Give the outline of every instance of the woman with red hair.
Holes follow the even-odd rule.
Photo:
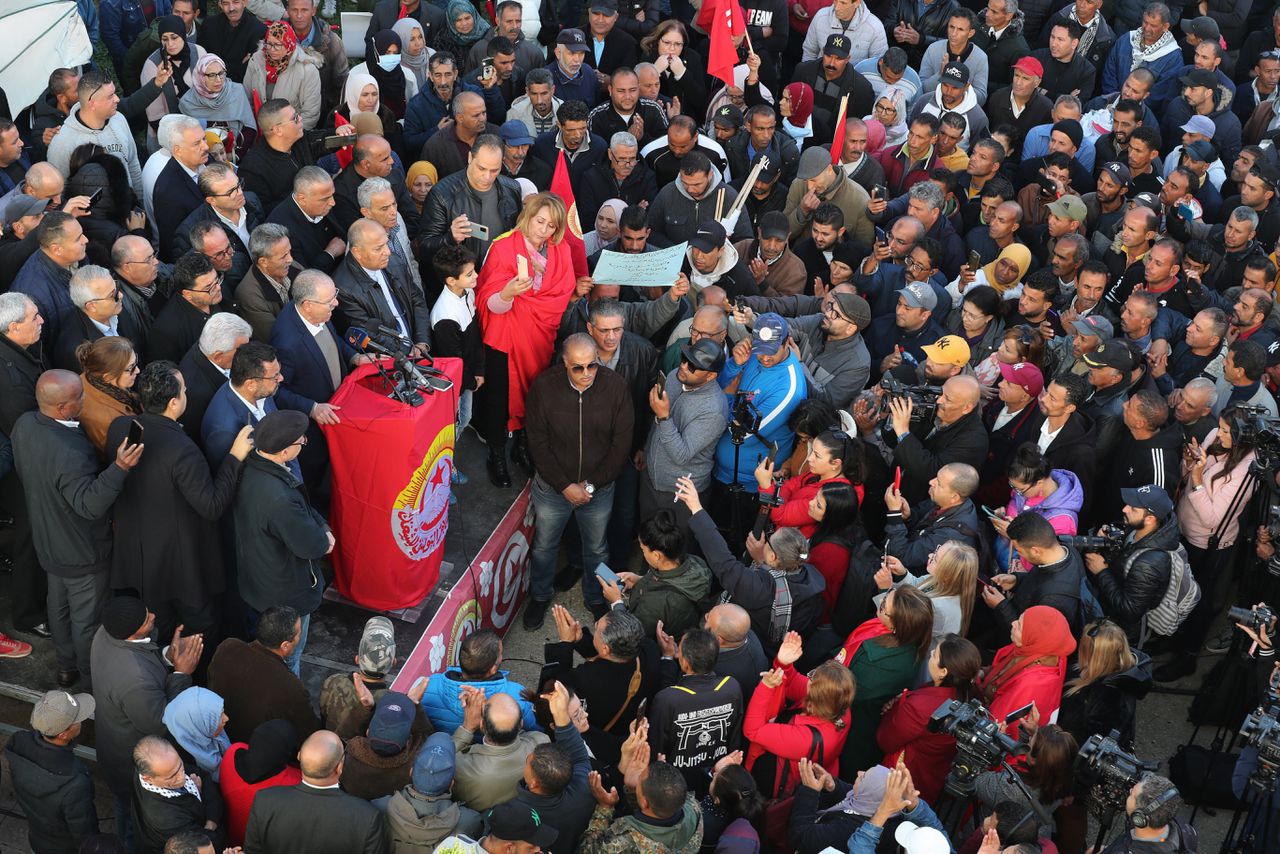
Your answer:
[[[508,434],[523,430],[526,392],[535,377],[551,363],[558,324],[577,286],[569,244],[563,240],[569,219],[562,199],[547,191],[529,197],[517,219],[515,230],[493,241],[481,267],[475,299],[486,348],[485,392],[477,399],[476,425],[489,446],[488,470],[495,487],[511,486],[505,455]]]
[[[1054,607],[1038,605],[1029,608],[1012,623],[1011,630],[1011,643],[998,651],[991,665],[978,679],[979,691],[992,716],[1001,721],[1012,712],[1034,702],[1040,718],[1047,721],[1059,707],[1067,668],[1067,658],[1077,647],[1065,616]]]

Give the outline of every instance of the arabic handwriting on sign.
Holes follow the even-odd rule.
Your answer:
[[[670,287],[679,276],[688,243],[681,243],[672,247],[639,254],[629,254],[604,250],[593,274],[593,279],[596,283],[636,287]]]

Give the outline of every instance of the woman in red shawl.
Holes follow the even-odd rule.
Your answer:
[[[1066,618],[1055,608],[1048,606],[1033,606],[1025,611],[1011,626],[1011,643],[998,651],[991,665],[978,679],[979,692],[993,717],[1001,721],[1010,713],[1034,701],[1041,720],[1049,721],[1059,707],[1067,666],[1067,658],[1076,648],[1076,641],[1072,635]]]
[[[523,430],[526,394],[533,379],[549,365],[554,353],[554,341],[561,317],[577,287],[570,247],[564,240],[568,217],[560,197],[544,191],[528,198],[512,232],[491,243],[478,280],[476,303],[486,349],[485,390],[478,402],[476,422],[489,447],[488,470],[495,487],[511,486],[505,452],[508,436]]]

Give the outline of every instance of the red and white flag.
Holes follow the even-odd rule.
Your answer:
[[[708,60],[708,75],[721,79],[727,87],[735,85],[733,71],[738,62],[737,48],[733,40],[746,33],[745,17],[737,0],[708,0],[714,7],[710,30],[710,44]]]
[[[551,185],[551,192],[560,197],[566,208],[568,214],[565,235],[565,239],[571,250],[575,276],[580,277],[589,275],[583,233],[578,216],[575,197],[569,177],[568,166],[562,149],[557,153],[557,161]]]
[[[845,143],[848,94],[842,97],[838,116],[835,122],[835,130],[831,147],[831,155],[832,163],[838,170],[841,165],[843,149]]]

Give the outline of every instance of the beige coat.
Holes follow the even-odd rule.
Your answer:
[[[522,780],[526,757],[539,745],[550,741],[545,733],[524,731],[509,745],[497,746],[483,742],[473,743],[474,732],[459,726],[451,736],[457,751],[453,793],[453,800],[481,812],[517,796],[517,783]]]
[[[322,91],[319,68],[321,60],[300,48],[296,48],[288,66],[273,86],[267,87],[265,57],[261,48],[252,55],[247,67],[243,84],[251,102],[255,90],[263,103],[274,98],[282,98],[288,100],[301,117],[304,130],[312,130],[318,125],[322,112]]]

